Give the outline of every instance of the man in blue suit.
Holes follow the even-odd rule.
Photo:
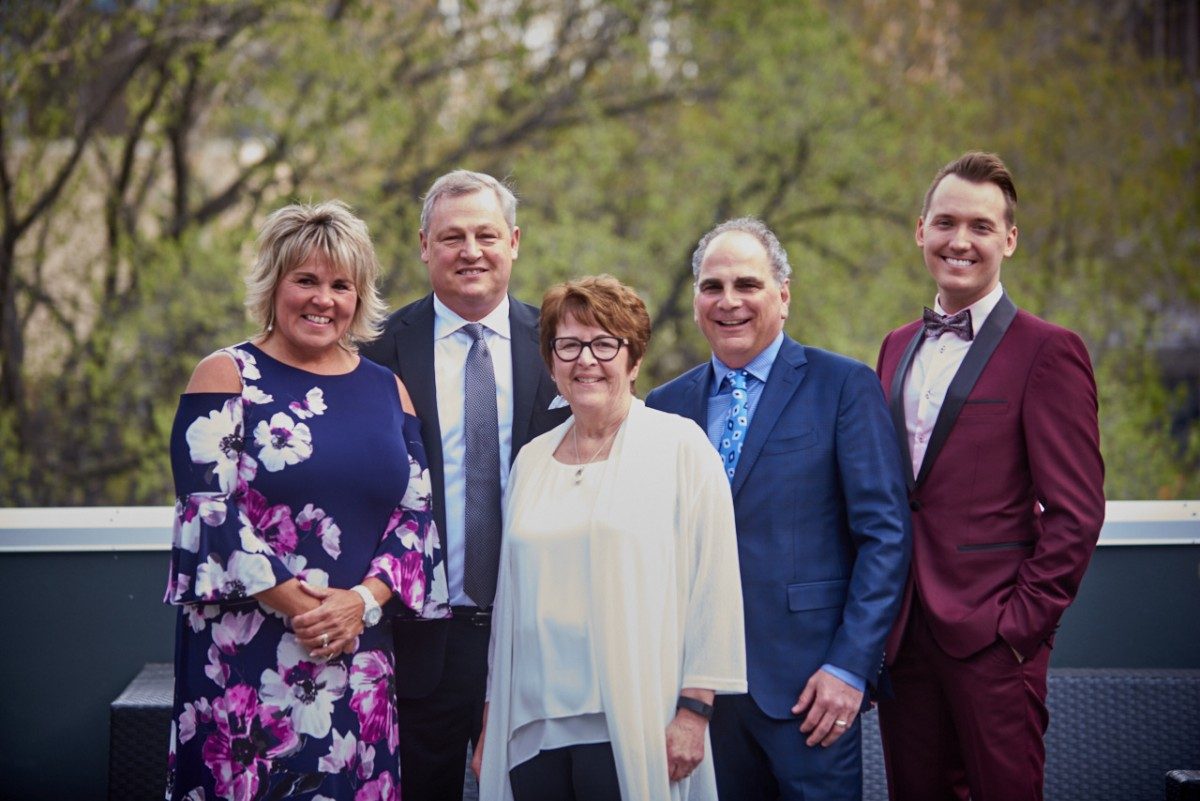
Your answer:
[[[714,351],[712,359],[650,393],[647,405],[689,417],[705,428],[725,462],[734,495],[745,615],[749,695],[718,697],[710,730],[719,792],[723,801],[774,799],[861,799],[861,741],[857,715],[868,706],[867,690],[876,688],[884,662],[883,646],[899,606],[910,557],[909,509],[891,423],[879,381],[868,367],[851,359],[799,344],[782,332],[788,312],[790,265],[777,237],[758,219],[742,218],[723,223],[701,238],[693,257],[695,319]]]

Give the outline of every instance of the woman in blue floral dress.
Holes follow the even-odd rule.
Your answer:
[[[177,501],[170,574],[165,601],[179,606],[175,666],[176,679],[167,798],[194,801],[300,798],[354,801],[394,801],[399,795],[391,626],[379,622],[389,614],[448,617],[443,557],[430,508],[430,490],[419,426],[406,391],[391,372],[358,356],[354,344],[373,338],[384,312],[375,287],[378,267],[366,227],[340,202],[282,208],[268,218],[260,235],[258,256],[248,281],[247,307],[262,329],[253,340],[216,352],[199,363],[177,411],[171,446]]]

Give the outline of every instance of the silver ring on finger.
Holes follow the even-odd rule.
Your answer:
[[[848,721],[839,719],[835,721],[835,725],[842,728],[848,726]]]
[[[329,644],[330,640],[328,633],[322,633],[321,638],[321,644],[323,648],[327,648]]]

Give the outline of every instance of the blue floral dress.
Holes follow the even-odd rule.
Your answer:
[[[363,632],[354,653],[315,661],[296,640],[287,617],[251,597],[296,576],[314,586],[348,588],[374,576],[393,589],[384,613],[436,618],[449,616],[443,556],[430,505],[430,487],[418,420],[402,411],[391,372],[363,358],[347,375],[318,375],[278,362],[252,344],[225,349],[237,364],[244,384],[241,394],[205,393],[182,395],[172,434],[171,452],[177,499],[170,573],[165,601],[179,606],[175,661],[175,694],[166,798],[197,801],[299,798],[356,801],[392,801],[399,798],[396,718],[391,627],[386,621]]]

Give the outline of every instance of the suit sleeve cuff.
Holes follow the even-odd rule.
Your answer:
[[[828,663],[825,663],[820,669],[837,678],[861,692],[865,692],[866,686],[866,680],[858,675]]]

